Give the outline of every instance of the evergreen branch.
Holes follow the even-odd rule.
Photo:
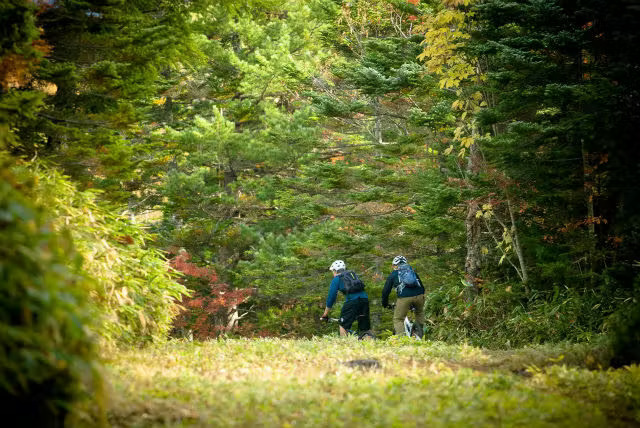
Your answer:
[[[38,116],[57,122],[62,122],[79,125],[92,126],[105,125],[109,123],[105,121],[82,121],[70,119],[64,119],[55,117],[39,111]]]
[[[365,218],[383,216],[396,212],[408,206],[408,204],[406,205],[400,206],[388,211],[380,213],[368,214],[352,214],[354,215],[346,214],[334,214],[326,216],[323,216],[323,218],[339,217],[340,218]]]

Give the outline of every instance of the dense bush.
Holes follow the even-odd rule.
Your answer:
[[[468,299],[464,284],[452,284],[428,291],[425,304],[426,314],[430,321],[427,325],[427,338],[450,342],[467,341],[475,345],[493,348],[505,348],[523,346],[527,344],[552,343],[562,341],[582,342],[595,340],[598,334],[606,331],[605,321],[616,309],[615,302],[623,299],[617,299],[606,289],[578,289],[557,287],[548,291],[534,291],[528,295],[515,285],[505,284],[490,284],[482,288],[479,295],[473,300]]]
[[[35,204],[25,196],[36,181],[19,180],[3,165],[0,180],[0,370],[0,401],[4,410],[2,416],[4,421],[20,421],[20,426],[62,426],[73,403],[85,393],[98,393],[95,388],[99,383],[95,362],[96,355],[94,343],[89,333],[88,282],[80,273],[80,259],[67,229],[54,230],[41,204]]]
[[[625,303],[616,313],[612,315],[609,321],[611,332],[611,339],[612,349],[615,355],[612,361],[613,366],[620,366],[632,363],[636,363],[640,362],[640,301],[636,292],[636,296],[626,299]]]
[[[47,207],[49,215],[53,218],[52,225],[57,230],[68,229],[81,260],[81,269],[89,279],[90,308],[95,321],[94,326],[106,344],[140,344],[166,337],[171,321],[177,310],[176,303],[186,291],[185,287],[175,281],[166,260],[159,250],[146,245],[151,236],[140,225],[133,223],[123,214],[118,214],[115,208],[100,204],[96,198],[96,192],[79,190],[55,170],[40,168],[36,173],[37,182],[31,196],[37,202]],[[21,169],[20,174],[28,174],[27,169]]]

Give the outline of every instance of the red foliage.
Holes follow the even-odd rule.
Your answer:
[[[254,293],[254,289],[232,289],[228,284],[219,282],[219,278],[215,270],[209,267],[201,267],[189,262],[191,256],[182,249],[177,256],[170,260],[170,267],[190,277],[199,278],[207,284],[202,290],[193,290],[193,297],[185,298],[183,304],[184,308],[174,321],[174,329],[188,329],[192,330],[194,338],[203,339],[219,336],[221,334],[236,329],[238,322],[238,305],[246,301]]]

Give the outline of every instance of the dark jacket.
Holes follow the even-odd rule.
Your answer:
[[[388,304],[388,299],[392,289],[393,288],[397,289],[398,285],[399,285],[398,272],[397,270],[393,270],[386,280],[382,293],[382,306],[387,308]],[[404,287],[397,297],[411,297],[426,293],[425,292],[425,289],[421,280],[419,276],[416,271],[416,278],[417,276],[419,287]]]
[[[340,276],[335,276],[330,283],[329,292],[326,302],[326,308],[332,308],[336,301],[338,292],[340,291],[344,293],[347,301],[359,298],[363,298],[368,299],[368,295],[365,291],[355,292],[357,293],[346,294],[343,282]]]

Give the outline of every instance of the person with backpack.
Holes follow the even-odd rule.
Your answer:
[[[393,324],[396,335],[404,335],[404,318],[412,307],[415,309],[415,322],[419,336],[422,338],[424,322],[424,315],[425,289],[419,276],[408,263],[404,256],[396,256],[392,262],[393,270],[386,280],[382,293],[382,306],[386,308],[390,307],[388,300],[392,288],[396,288],[397,296],[393,318]]]
[[[338,292],[344,293],[346,300],[342,307],[340,315],[339,327],[341,336],[346,336],[348,331],[356,320],[358,324],[358,332],[360,336],[367,334],[371,335],[369,304],[368,295],[364,290],[365,286],[358,276],[352,271],[346,269],[346,264],[341,260],[335,260],[329,268],[333,274],[333,278],[330,284],[324,313],[320,319],[327,320],[329,313],[337,298]]]

